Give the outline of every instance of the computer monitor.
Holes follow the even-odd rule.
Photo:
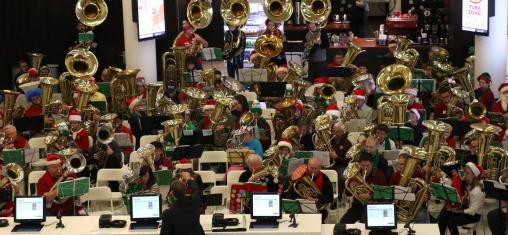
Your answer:
[[[131,195],[130,202],[131,209],[130,214],[130,220],[137,222],[152,222],[160,220],[162,208],[161,197],[160,195],[150,194],[146,194],[144,195]]]
[[[368,203],[366,207],[366,212],[367,221],[365,225],[367,230],[380,231],[385,231],[395,229],[397,228],[397,220],[395,204],[391,203]]]
[[[46,221],[45,198],[44,196],[16,196],[14,203],[14,222],[24,224],[34,224],[41,223]]]
[[[281,195],[277,193],[271,193],[265,192],[267,193],[252,193],[251,198],[251,218],[260,221],[275,221],[282,218],[282,202]]]

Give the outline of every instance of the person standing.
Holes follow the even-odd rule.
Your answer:
[[[238,26],[233,26],[228,24],[228,29],[225,33],[225,47],[223,52],[223,56],[227,63],[227,68],[228,76],[233,78],[237,77],[239,80],[238,69],[243,68],[243,57],[245,49],[246,41],[246,37],[244,31],[240,30]],[[226,48],[226,46],[227,45],[230,47]]]
[[[327,34],[322,32],[319,28],[315,23],[308,23],[308,30],[309,30],[305,36],[304,44],[309,46],[307,47],[312,47],[309,52],[307,56],[308,60],[308,70],[309,78],[312,79],[319,77],[327,76],[327,69],[326,62],[327,60],[326,51],[329,46],[329,40]]]
[[[366,36],[366,23],[368,16],[369,10],[369,0],[356,0],[355,3],[353,16],[352,23],[352,30],[356,37],[362,38]]]

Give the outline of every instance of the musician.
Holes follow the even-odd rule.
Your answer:
[[[499,100],[497,100],[492,110],[493,112],[497,112],[503,115],[503,117],[505,121],[505,126],[501,127],[504,128],[498,134],[501,140],[504,136],[506,128],[506,124],[508,119],[508,82],[504,82],[502,83],[501,83],[498,89],[500,95]]]
[[[308,56],[309,60],[308,68],[308,72],[309,78],[313,79],[317,77],[326,76],[326,62],[327,60],[326,51],[329,46],[329,40],[327,34],[321,31],[319,27],[314,23],[309,23],[308,28],[309,30],[305,36],[304,44],[312,41],[313,45],[312,46],[313,48]],[[317,33],[320,36],[316,36]]]
[[[208,47],[208,42],[199,35],[199,34],[195,33],[195,29],[188,21],[184,20],[183,22],[182,20],[182,24],[183,32],[179,34],[175,40],[175,45],[176,47],[189,46],[194,49],[196,49],[198,43],[200,43],[204,48]]]
[[[206,101],[205,105],[203,105],[202,110],[203,110],[204,118],[200,120],[199,124],[198,125],[199,129],[203,130],[204,129],[211,129],[212,125],[212,122],[210,118],[213,113],[215,109],[216,102],[212,99]]]
[[[70,129],[75,146],[84,154],[88,153],[89,146],[89,136],[88,131],[84,128],[82,126],[81,120],[82,121],[80,114],[76,111],[72,111],[69,116]]]
[[[413,108],[409,110],[409,117],[408,122],[403,125],[410,128],[413,129],[414,142],[407,141],[404,141],[404,144],[409,144],[417,146],[419,145],[421,140],[423,136],[423,132],[427,129],[421,124],[420,119],[420,114],[418,110]]]
[[[27,73],[29,68],[28,63],[24,60],[20,60],[19,59],[17,68],[18,72],[14,77],[13,83],[11,84],[16,84],[15,79],[22,75],[22,74]],[[17,85],[15,85],[16,87],[15,91],[21,91]]]
[[[477,98],[479,102],[480,102],[484,104],[487,109],[487,111],[491,111],[495,100],[494,101],[494,96],[492,90],[490,89],[491,79],[490,74],[485,72],[480,75],[477,79],[479,86],[480,87],[474,90],[476,100]]]
[[[464,156],[461,160],[461,165],[463,166],[468,162],[472,162],[476,164],[478,164],[478,156],[479,142],[478,138],[474,137],[473,138],[466,140],[465,143],[466,145],[468,150],[470,151],[470,155],[468,155]]]
[[[483,206],[485,197],[484,193],[483,193],[479,182],[483,173],[483,168],[480,166],[469,161],[464,168],[464,178],[461,182],[461,186],[458,190],[462,195],[462,203],[460,208],[451,207],[449,204],[445,204],[439,216],[438,223],[441,235],[445,234],[447,229],[449,230],[451,235],[459,235],[458,226],[478,222],[481,217],[481,210]]]
[[[140,189],[142,190],[137,193],[140,194],[160,194],[159,186],[156,181],[156,179],[152,170],[149,165],[142,165],[139,171],[139,182],[142,188]]]
[[[246,161],[248,168],[241,174],[239,178],[239,182],[250,182],[249,180],[253,174],[255,174],[263,170],[264,168],[261,158],[261,157],[255,154],[249,154],[247,157]],[[266,184],[267,188],[267,192],[278,192],[279,188],[278,183],[274,182],[276,181],[273,176],[268,174],[268,175],[258,178],[256,180],[261,183]]]
[[[295,154],[293,150],[293,145],[290,140],[286,138],[281,138],[277,143],[277,154],[281,155],[282,156],[286,159],[293,157],[294,157]]]
[[[93,27],[90,27],[80,22],[78,22],[75,28],[78,36],[74,42],[72,43],[75,45],[68,48],[69,51],[75,49],[80,48],[82,45],[83,44],[79,42],[79,34],[81,33],[94,34],[92,30],[93,30]],[[93,41],[91,41],[86,44],[91,48],[95,48],[98,46],[97,42]]]
[[[365,151],[373,157],[372,162],[373,166],[378,170],[382,171],[387,178],[385,179],[388,180],[390,176],[391,178],[391,173],[393,172],[392,168],[388,167],[388,163],[381,152],[379,150],[377,138],[373,136],[369,136],[365,141]]]
[[[344,54],[341,52],[337,52],[335,55],[334,60],[326,66],[330,69],[331,68],[333,68],[340,67],[344,61]]]
[[[440,89],[439,90],[439,94],[440,102],[434,105],[432,116],[431,114],[432,119],[446,118],[447,116],[447,111],[449,103],[451,99],[451,95],[452,95],[449,89],[444,87]],[[461,107],[461,102],[458,102],[456,106]]]
[[[155,171],[173,169],[173,165],[171,159],[166,156],[163,144],[158,141],[154,141],[150,143],[155,147],[154,156],[154,163]]]
[[[97,171],[100,169],[109,168],[121,168],[123,164],[121,163],[122,157],[122,153],[120,147],[117,142],[114,140],[108,144],[104,144],[97,142],[92,148],[90,156],[86,161],[95,164],[95,169],[91,171],[91,179],[95,180],[97,175]],[[109,181],[109,186],[113,192],[119,192],[119,186],[118,181]]]
[[[238,69],[243,68],[243,57],[246,44],[246,39],[245,34],[240,30],[238,26],[228,25],[227,23],[228,29],[225,33],[225,41],[230,47],[231,52],[224,56],[227,62],[227,69],[229,77],[235,78],[238,73]],[[237,46],[234,48],[231,46]]]
[[[457,143],[456,139],[452,136],[451,137],[452,128],[447,128],[444,133],[440,141],[440,145],[445,145],[451,147],[451,148],[455,148]],[[428,143],[428,136],[426,136],[422,138],[420,146],[425,147]]]
[[[286,76],[288,72],[288,69],[286,64],[281,64],[283,65],[280,65],[277,69],[275,73],[276,77],[276,81],[282,81]]]
[[[506,202],[506,207],[504,208],[499,208],[489,211],[487,215],[487,219],[490,230],[491,231],[493,235],[505,235],[508,230],[507,231],[508,225],[508,215],[507,210],[508,206],[508,202]],[[504,169],[502,172],[502,176],[500,178],[500,183],[506,184],[506,178],[508,178],[508,170]]]
[[[105,104],[105,110],[108,110],[107,101],[107,99],[105,95],[97,90],[92,96],[91,95],[89,101],[94,102],[104,102]],[[93,77],[91,77],[87,80],[92,84],[96,84],[96,79]]]
[[[300,140],[300,145],[303,146],[303,151],[311,151],[315,150],[314,144],[312,140],[312,134],[307,123],[305,121],[301,120],[300,120],[297,125],[299,130]]]
[[[423,105],[419,102],[418,102],[416,98],[417,96],[417,90],[413,88],[409,88],[405,91],[410,97],[410,99],[407,106],[407,110],[416,109],[416,110],[425,109]]]
[[[174,202],[173,206],[163,212],[160,235],[173,234],[204,235],[204,233],[200,223],[200,216],[202,200],[202,192],[196,182],[194,181],[189,172],[180,172],[180,180],[173,181],[171,185],[172,195],[172,199]],[[191,189],[192,193],[190,197],[186,197],[186,190],[187,186]]]
[[[46,171],[44,175],[38,180],[37,185],[37,194],[45,196],[47,204],[51,203],[51,207],[47,208],[46,212],[48,216],[56,216],[60,212],[62,216],[74,215],[74,211],[81,215],[86,215],[85,211],[80,206],[76,205],[72,197],[68,198],[64,203],[58,204],[54,202],[57,196],[57,186],[51,191],[51,189],[63,174],[64,169],[62,166],[62,162],[58,155],[49,154],[47,158],[46,165]],[[76,174],[72,173],[67,178],[76,178]]]
[[[366,124],[371,124],[376,118],[376,112],[370,107],[366,104],[367,102],[367,98],[365,90],[361,89],[354,89],[352,94],[356,96],[356,101],[358,116],[359,114],[360,119],[364,119],[366,122]]]
[[[224,91],[225,93],[226,89],[225,84],[223,82],[221,78],[216,78],[214,81],[214,91]]]
[[[42,109],[42,90],[39,88],[33,88],[29,90],[28,90],[26,94],[27,102],[31,103],[30,104],[28,108],[26,110],[24,114],[25,117],[33,117],[42,115],[43,110]]]
[[[184,116],[183,123],[184,121],[183,128],[185,130],[196,130],[197,128],[193,121],[191,119],[191,113],[190,109],[188,109],[184,112]]]
[[[325,114],[327,114],[331,116],[334,121],[338,120],[340,117],[340,113],[339,108],[336,103],[336,100],[334,99],[332,99],[331,103],[334,103],[327,106]]]
[[[28,141],[23,137],[20,135],[18,135],[16,127],[13,125],[9,124],[4,127],[5,139],[3,144],[5,149],[26,149],[30,148]]]
[[[13,215],[14,204],[11,198],[12,193],[9,193],[8,196],[9,197],[5,203],[1,208],[0,206],[0,217],[12,217]],[[2,174],[0,174],[0,186],[2,186],[2,188],[7,189],[14,190],[14,194],[16,195],[20,195],[20,188],[18,184],[11,184],[9,178]],[[1,164],[0,166],[0,170],[2,170],[3,166]]]
[[[264,30],[262,34],[265,35],[271,35],[276,36],[283,40],[284,42],[286,39],[286,37],[282,31],[278,29],[279,25],[279,24],[274,22],[269,19],[266,19],[265,22],[266,29]]]
[[[141,110],[140,101],[136,97],[132,97],[127,101],[130,112],[130,116],[128,120],[129,124],[131,128],[132,132],[136,138],[136,146],[139,146],[139,142],[143,134],[143,127],[141,124],[141,119],[143,115],[140,111]]]
[[[249,126],[244,128],[243,141],[242,146],[247,148],[255,152],[261,159],[262,157],[264,152],[260,141],[256,138],[255,137],[253,131],[253,127],[251,126]]]
[[[332,168],[338,172],[339,178],[339,187],[338,189],[339,193],[338,198],[340,199],[344,190],[345,186],[345,179],[343,175],[344,171],[348,165],[349,161],[346,157],[347,151],[352,147],[352,143],[347,138],[348,134],[346,133],[344,124],[340,120],[332,125],[332,133],[336,136],[331,140],[331,144],[334,150],[330,152],[330,158],[334,159],[335,163]]]
[[[396,148],[395,142],[388,137],[388,126],[385,124],[381,123],[376,126],[375,131],[375,135],[378,142],[378,151],[381,152],[385,150],[395,150]]]
[[[235,127],[236,129],[240,128],[240,122],[239,122],[241,118],[245,113],[249,112],[249,105],[247,100],[246,97],[240,94],[237,94],[234,96],[233,109],[231,112],[232,115],[235,116]]]
[[[355,36],[362,38],[366,36],[366,25],[368,17],[369,11],[369,0],[355,0],[355,4],[353,8],[353,16],[351,20],[351,24],[352,30]]]
[[[266,120],[262,117],[262,110],[260,106],[259,101],[255,100],[257,101],[253,101],[251,111],[254,115],[254,119],[253,123],[255,131],[256,137],[258,138],[262,145],[263,149],[267,149],[270,147],[271,143],[271,130],[270,126]],[[259,134],[262,129],[263,131],[263,135]]]
[[[253,64],[253,68],[259,69],[260,67],[261,69],[261,59],[258,53],[257,53],[253,50],[251,53],[251,55],[249,57],[250,62]]]
[[[113,125],[115,133],[124,133],[128,136],[131,143],[132,145],[134,138],[133,140],[133,135],[132,130],[124,125],[123,126],[123,121],[120,115],[118,115],[114,118],[113,123]],[[121,147],[123,152],[127,155],[130,154],[133,150],[132,146],[124,146],[126,147]]]
[[[387,185],[385,176],[382,171],[375,168],[373,162],[373,155],[363,150],[360,154],[360,166],[362,171],[365,176],[365,182],[370,185]],[[355,197],[351,206],[343,216],[340,221],[340,223],[345,224],[353,224],[360,220],[361,223],[365,223],[366,219],[364,212],[365,212],[365,206]],[[372,194],[364,193],[357,196],[363,201],[368,201],[372,198]],[[349,196],[353,196],[347,189],[345,193]]]

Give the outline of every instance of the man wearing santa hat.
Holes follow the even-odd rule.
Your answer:
[[[407,107],[407,110],[415,109],[418,110],[424,109],[424,106],[420,103],[418,102],[416,96],[417,98],[417,90],[413,88],[409,88],[405,91],[410,97]]]
[[[504,137],[504,135],[508,121],[507,123],[508,117],[508,81],[506,81],[502,83],[498,89],[500,95],[499,99],[495,104],[492,111],[495,112],[502,114],[505,121],[505,125],[502,130],[499,134],[500,138]]]
[[[376,112],[370,107],[366,104],[366,94],[365,90],[361,89],[357,89],[353,90],[353,95],[355,95],[356,97],[357,112],[359,116],[360,119],[364,119],[366,122],[366,124],[372,124],[376,117]]]
[[[37,184],[37,194],[45,196],[47,205],[52,205],[46,210],[47,216],[55,216],[59,214],[59,213],[63,216],[67,216],[74,215],[74,213],[81,215],[86,215],[85,211],[79,206],[75,204],[73,197],[68,198],[65,202],[61,203],[55,203],[55,199],[57,199],[57,187],[50,191],[54,185],[59,179],[63,175],[64,169],[62,165],[63,161],[57,156],[59,155],[49,154],[46,161],[46,171],[44,174],[39,180]],[[76,178],[76,174],[72,173],[66,178]]]
[[[474,92],[475,94],[475,98],[480,102],[484,104],[488,111],[492,110],[492,107],[494,103],[494,97],[493,93],[490,88],[491,78],[489,73],[482,73],[477,79],[479,86]]]
[[[136,138],[136,147],[138,147],[139,146],[139,142],[143,134],[143,127],[141,121],[142,116],[143,116],[141,112],[140,113],[141,108],[139,99],[135,97],[131,97],[127,102],[129,107],[130,115],[128,121],[130,125],[133,134]]]
[[[286,64],[282,64],[284,65],[281,65],[277,68],[276,73],[276,79],[277,81],[281,81],[285,78],[288,73],[288,69]]]
[[[329,105],[326,110],[325,114],[332,116],[333,120],[337,120],[340,116],[340,112],[338,106],[335,104],[331,105]]]
[[[82,154],[88,153],[89,143],[89,139],[88,137],[89,135],[86,129],[82,128],[81,122],[82,120],[80,114],[76,111],[72,111],[69,116],[70,130],[71,131],[75,146],[80,150]]]

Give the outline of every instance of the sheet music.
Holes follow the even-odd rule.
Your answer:
[[[267,82],[268,80],[268,74],[266,69],[248,68],[241,68],[243,69],[239,69],[239,81],[246,82]]]
[[[215,54],[215,48],[213,47],[209,47],[207,48],[202,48],[203,59],[207,61],[210,60],[216,60],[217,58],[217,56]]]
[[[311,200],[303,199],[298,199],[296,200],[300,202],[301,210],[302,208],[302,213],[308,213],[313,214],[318,212],[318,210],[315,202]]]
[[[320,165],[325,166],[326,166],[330,165],[330,161],[329,152],[325,151],[313,151],[313,157],[316,157],[320,159],[322,164]]]
[[[412,192],[410,187],[394,186],[394,199],[396,200],[411,201],[415,201],[416,199],[416,195]]]
[[[383,156],[384,158],[389,161],[390,160],[394,160],[398,159],[398,157],[400,154],[400,150],[384,150],[383,152],[382,150]]]
[[[115,133],[114,135],[114,139],[119,145],[119,146],[123,147],[132,146],[131,140],[130,139],[127,133]]]
[[[193,70],[189,72],[189,74],[191,78],[192,81],[197,82],[201,82],[202,80],[201,76],[202,72],[202,70]]]
[[[35,162],[40,160],[39,148],[32,148],[28,149],[24,149],[24,159],[25,163],[30,163]]]

